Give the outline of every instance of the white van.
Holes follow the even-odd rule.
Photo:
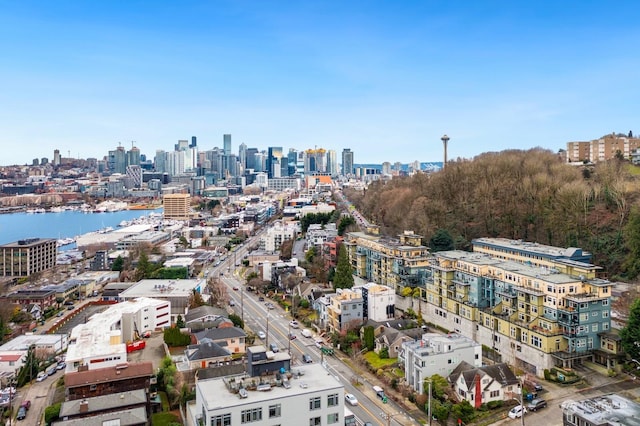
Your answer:
[[[302,335],[307,338],[311,338],[312,336],[312,334],[310,330],[308,329],[303,329],[301,332]]]

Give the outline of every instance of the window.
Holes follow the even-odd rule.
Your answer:
[[[327,398],[327,406],[330,407],[339,405],[339,403],[338,394],[329,394]]]
[[[609,300],[603,300],[602,303],[603,306],[605,306],[609,305]]]
[[[314,397],[309,399],[309,409],[311,410],[320,409],[321,407],[321,398],[319,397]]]
[[[339,422],[339,414],[337,413],[332,413],[327,415],[327,424],[334,424]]]
[[[321,424],[321,418],[319,417],[314,417],[316,418],[311,418],[310,421],[309,425],[312,426],[320,426]]]
[[[492,398],[496,398],[500,396],[500,392],[499,390],[495,390],[490,392],[490,397]]]
[[[252,408],[254,409],[243,410],[241,413],[241,423],[248,423],[262,420],[262,409],[260,408]]]
[[[277,404],[269,406],[269,418],[280,417],[281,415],[281,404]]]
[[[607,311],[603,312],[602,313],[602,317],[604,318],[608,318],[609,316],[609,312],[605,312]]]
[[[212,416],[211,418],[210,425],[213,426],[231,426],[231,415],[232,414],[229,413],[220,415]]]

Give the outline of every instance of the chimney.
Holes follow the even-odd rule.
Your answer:
[[[81,401],[79,408],[79,412],[81,413],[85,413],[88,412],[88,402],[85,398],[85,400]]]

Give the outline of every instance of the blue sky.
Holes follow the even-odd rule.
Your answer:
[[[242,141],[250,147],[322,148],[355,151],[355,163],[442,161],[442,134],[449,134],[449,158],[471,158],[483,152],[542,147],[555,151],[565,148],[568,141],[594,139],[613,131],[638,133],[640,14],[636,2],[558,1],[242,1],[107,1],[0,1],[0,140],[2,165],[30,163],[33,158],[52,157],[54,148],[71,157],[102,157],[120,144],[130,148],[132,140],[151,159],[157,149],[171,150],[177,140],[197,136],[200,150],[222,145],[222,134],[232,133],[234,152]]]

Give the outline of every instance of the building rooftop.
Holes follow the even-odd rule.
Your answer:
[[[6,352],[9,351],[27,351],[32,345],[41,346],[53,346],[63,341],[64,335],[56,334],[35,334],[25,335],[27,334],[17,336],[4,344],[0,347],[0,351]]]
[[[138,282],[128,289],[121,293],[121,297],[129,298],[134,297],[189,297],[195,289],[204,287],[206,283],[204,279],[186,279],[166,280],[146,279]]]
[[[88,322],[78,325],[72,329],[70,336],[70,342],[67,352],[67,364],[71,365],[73,361],[82,360],[94,355],[105,355],[105,356],[125,353],[126,349],[125,342],[117,344],[112,344],[111,338],[114,334],[120,337],[120,341],[122,341],[121,330],[116,328],[116,324],[121,321],[123,314],[128,313],[134,313],[145,307],[155,308],[168,303],[167,301],[148,298],[139,298],[134,300],[111,305],[107,310],[96,314],[90,317]]]
[[[49,238],[27,238],[29,239],[24,239],[13,242],[0,245],[0,248],[27,248],[36,246],[40,244],[51,242],[56,242],[57,240]]]
[[[637,426],[640,422],[640,404],[616,394],[608,394],[578,401],[566,401],[561,404],[564,415],[576,414],[589,422],[589,424],[598,425]]]
[[[148,421],[145,407],[137,407],[135,408],[112,412],[84,418],[78,418],[62,421],[57,421],[52,424],[55,426],[99,426],[110,425],[127,426],[144,424]]]
[[[139,377],[151,377],[154,373],[152,362],[148,361],[149,362],[128,363],[115,367],[108,367],[91,370],[65,373],[64,377],[65,387],[72,388],[80,386],[126,380]]]
[[[533,242],[503,238],[495,238],[484,237],[480,238],[477,238],[472,241],[473,246],[479,243],[490,246],[496,246],[517,251],[524,251],[541,254],[547,257],[564,257],[571,258],[577,254],[581,254],[584,256],[589,256],[589,253],[582,250],[583,249],[572,247],[566,248],[546,245]]]
[[[342,385],[337,378],[330,374],[319,364],[309,364],[293,370],[289,380],[290,386],[286,387],[282,386],[276,376],[258,377],[254,378],[241,376],[222,379],[208,379],[198,381],[198,386],[204,399],[203,403],[208,410],[246,405],[247,403],[256,404],[266,401],[270,401],[307,393],[314,393],[331,389],[343,389]],[[247,390],[243,393],[247,397],[242,397],[239,390],[241,384],[246,388],[250,388],[253,381],[256,385],[256,390]]]
[[[131,391],[93,397],[85,399],[80,399],[63,402],[60,411],[60,417],[73,416],[83,413],[88,414],[108,410],[112,410],[116,408],[128,407],[134,405],[145,405],[147,401],[145,388]],[[87,411],[81,411],[81,405],[87,404]]]

